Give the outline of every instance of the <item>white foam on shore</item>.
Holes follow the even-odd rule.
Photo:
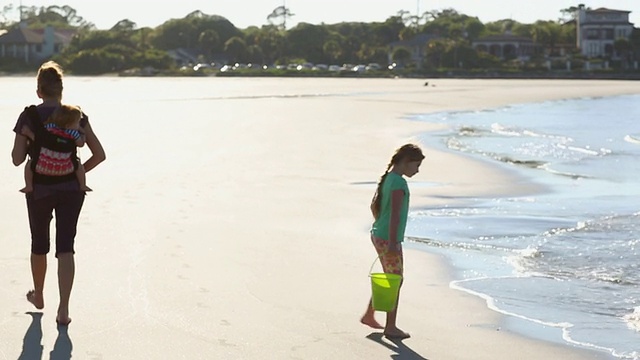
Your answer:
[[[639,138],[635,136],[630,135],[626,135],[624,138],[625,141],[631,143],[636,144],[640,144],[640,138]]]
[[[542,326],[546,326],[556,328],[562,330],[562,339],[571,344],[593,350],[601,351],[609,353],[617,357],[621,355],[616,355],[614,349],[596,345],[591,343],[583,342],[575,340],[570,336],[570,330],[574,325],[568,322],[550,322],[532,318],[502,309],[497,306],[494,298],[486,294],[465,288],[461,284],[467,282],[482,280],[503,278],[513,278],[513,276],[506,276],[504,277],[491,278],[487,277],[473,278],[461,280],[455,280],[450,283],[450,287],[453,289],[465,292],[485,300],[488,308],[501,314],[534,323]],[[637,359],[635,356],[629,359]]]

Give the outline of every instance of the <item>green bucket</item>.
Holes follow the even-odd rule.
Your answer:
[[[385,273],[370,273],[372,291],[372,305],[374,310],[378,311],[389,312],[395,309],[402,280],[402,276],[397,274]]]

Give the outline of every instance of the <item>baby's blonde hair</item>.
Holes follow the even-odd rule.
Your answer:
[[[82,112],[80,108],[76,106],[70,105],[60,105],[53,113],[46,123],[53,123],[61,128],[73,128],[78,126],[82,116]]]

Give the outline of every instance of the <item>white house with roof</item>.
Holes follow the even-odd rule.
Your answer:
[[[68,45],[76,34],[76,30],[70,29],[55,29],[51,26],[47,26],[42,29],[30,29],[22,24],[16,28],[1,34],[0,35],[0,58],[12,58],[21,59],[27,63],[39,62],[50,58],[54,55],[60,53],[64,47]]]
[[[619,38],[629,39],[634,27],[633,23],[629,23],[629,17],[630,11],[615,10],[604,8],[599,8],[594,10],[588,9],[581,3],[576,11],[576,16],[577,46],[583,55],[589,58],[615,56],[614,42]]]

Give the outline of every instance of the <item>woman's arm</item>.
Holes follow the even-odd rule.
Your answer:
[[[26,136],[16,133],[13,146],[12,153],[12,160],[14,165],[17,166],[21,165],[25,160],[27,155],[28,143],[28,139]]]
[[[106,159],[106,155],[104,150],[99,140],[93,131],[89,123],[87,123],[84,129],[86,145],[87,145],[91,152],[91,156],[83,165],[86,173],[94,168]]]
[[[391,209],[389,229],[389,243],[395,246],[399,243],[399,239],[397,239],[398,234],[398,230],[400,223],[400,215],[403,202],[405,194],[403,190],[398,189],[391,192]],[[395,251],[395,248],[389,250]]]

